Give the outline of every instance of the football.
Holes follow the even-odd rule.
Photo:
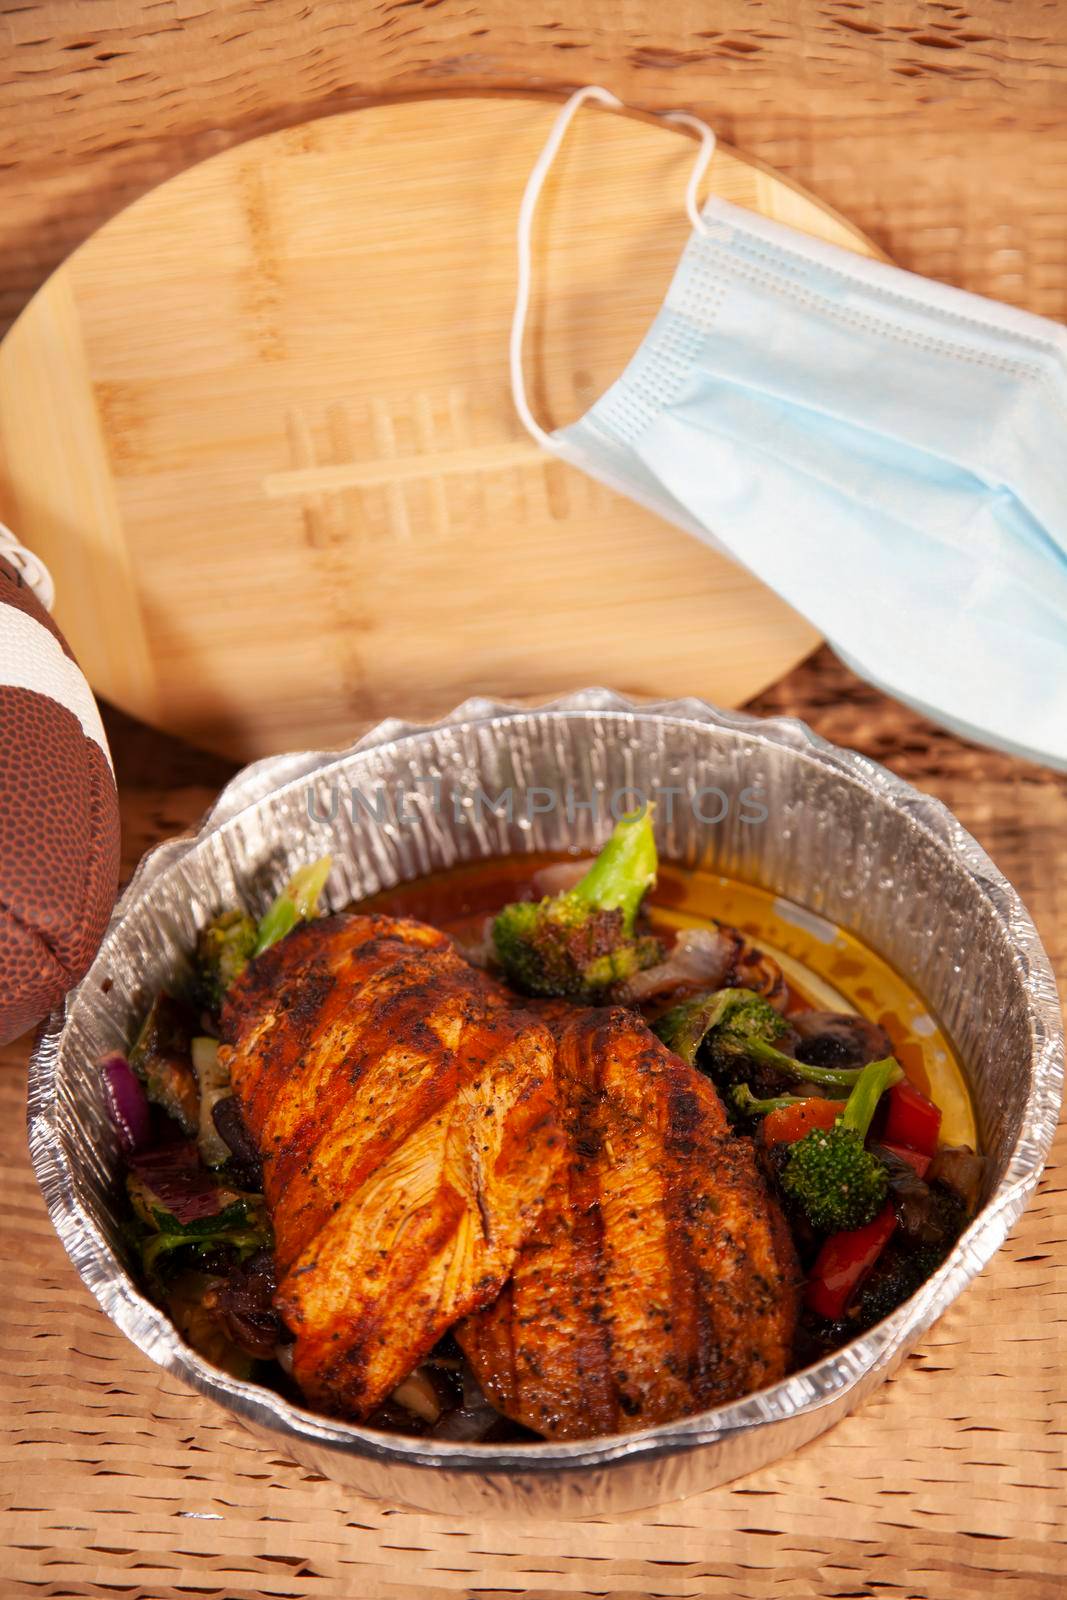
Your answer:
[[[48,577],[9,536],[0,540],[0,975],[0,1044],[11,1040],[43,1017],[86,970],[102,938],[115,899],[119,860],[119,826],[116,788],[106,739],[93,695],[62,635],[31,586],[31,575],[39,589]]]

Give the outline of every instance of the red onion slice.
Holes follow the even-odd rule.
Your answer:
[[[130,1170],[150,1189],[154,1205],[165,1211],[184,1228],[220,1214],[239,1197],[233,1190],[223,1186],[201,1162],[195,1141],[181,1141],[158,1146],[138,1154],[129,1161]]]
[[[151,1133],[151,1113],[144,1090],[125,1056],[116,1052],[101,1058],[99,1065],[104,1081],[106,1099],[110,1116],[124,1151],[128,1155],[134,1154],[148,1143]]]
[[[681,931],[665,961],[635,974],[627,980],[628,995],[634,1001],[643,1002],[686,986],[713,990],[720,987],[729,970],[734,951],[733,941],[717,930],[694,928]]]

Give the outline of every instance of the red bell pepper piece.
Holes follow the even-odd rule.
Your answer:
[[[796,1142],[814,1129],[830,1130],[843,1110],[843,1102],[817,1097],[810,1097],[794,1104],[776,1108],[767,1114],[762,1123],[762,1138],[766,1146]]]
[[[893,1145],[883,1140],[879,1142],[883,1147],[910,1165],[920,1179],[924,1179],[932,1161],[932,1157],[913,1149],[898,1145]]]
[[[886,1095],[887,1112],[882,1138],[885,1143],[910,1149],[932,1156],[937,1148],[942,1113],[939,1109],[906,1078],[890,1088]]]
[[[823,1242],[806,1287],[807,1305],[820,1316],[834,1321],[841,1317],[895,1229],[896,1221],[893,1205],[888,1200],[877,1216],[864,1227],[831,1235]]]

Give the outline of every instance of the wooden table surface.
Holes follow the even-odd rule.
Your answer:
[[[742,1482],[655,1511],[557,1526],[485,1524],[371,1504],[289,1463],[146,1361],[103,1318],[55,1240],[27,1163],[23,1126],[26,1040],[0,1053],[0,1176],[7,1275],[0,1307],[0,1596],[342,1596],[420,1600],[424,1596],[888,1596],[905,1600],[1061,1595],[1067,1563],[1067,1138],[1061,1129],[1041,1190],[1004,1249],[883,1390],[824,1439]],[[247,134],[400,90],[494,86],[556,89],[595,79],[642,107],[691,106],[741,148],[779,167],[851,217],[901,264],[1062,319],[1066,318],[1067,8],[1039,0],[861,4],[857,0],[573,1],[562,19],[514,0],[383,0],[376,4],[178,0],[21,0],[0,6],[0,115],[6,138],[0,174],[1,319],[13,316],[50,268],[107,215],[169,173]],[[857,681],[824,648],[754,705],[803,716],[822,735],[870,754],[947,803],[1021,890],[1058,971],[1067,973],[1067,778],[956,741]],[[113,714],[106,718],[121,786],[125,871],[149,844],[194,822],[232,769]]]

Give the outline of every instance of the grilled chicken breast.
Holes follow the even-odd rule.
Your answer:
[[[275,1303],[295,1338],[292,1372],[309,1400],[334,1413],[364,1416],[396,1386],[453,1323],[496,1297],[540,1208],[564,1149],[554,1110],[553,1039],[544,1021],[516,1007],[513,996],[461,959],[446,936],[417,921],[369,915],[333,915],[298,928],[249,966],[228,995],[222,1019],[223,1053],[245,1121],[263,1156],[264,1190],[273,1217],[279,1286]]]
[[[581,1009],[552,1002],[541,1009],[556,1038],[556,1074],[567,1151],[537,1224],[519,1253],[512,1279],[492,1306],[467,1319],[455,1332],[489,1400],[507,1416],[552,1439],[573,1439],[639,1429],[722,1403],[780,1378],[786,1370],[795,1323],[798,1270],[787,1225],[761,1179],[750,1142],[731,1133],[715,1089],[703,1076],[667,1049],[633,1013],[617,1008]]]

